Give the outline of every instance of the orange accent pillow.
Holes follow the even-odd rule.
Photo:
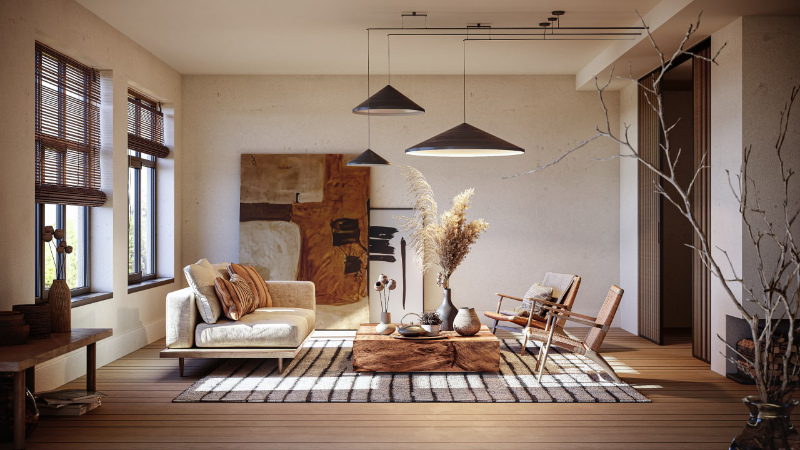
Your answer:
[[[255,310],[255,298],[248,282],[244,278],[234,274],[229,281],[221,277],[215,278],[215,291],[222,304],[222,308],[224,315],[230,319],[235,321]]]
[[[273,307],[273,302],[265,281],[253,266],[241,265],[235,263],[231,263],[228,268],[229,272],[232,277],[235,273],[246,280],[249,284],[255,299],[255,308],[269,307]]]

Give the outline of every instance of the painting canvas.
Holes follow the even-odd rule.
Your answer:
[[[266,280],[302,280],[315,282],[317,309],[317,329],[354,329],[369,319],[368,296],[367,291],[369,168],[345,166],[341,154],[242,154],[241,164],[239,259],[241,263],[253,265]]]
[[[398,286],[391,294],[389,309],[394,323],[399,323],[404,315],[411,312],[419,314],[423,311],[423,277],[422,268],[419,262],[415,261],[413,251],[410,247],[407,233],[401,230],[399,216],[412,216],[413,210],[409,208],[374,208],[369,211],[369,265],[370,287],[381,273],[398,281]],[[370,322],[379,322],[381,310],[378,293],[374,289],[370,289]],[[418,317],[408,316],[407,322],[412,320],[418,322]]]

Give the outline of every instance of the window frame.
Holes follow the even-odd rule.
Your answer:
[[[157,278],[157,203],[157,158],[148,155],[143,157],[141,152],[128,150],[128,168],[134,168],[134,199],[128,198],[128,204],[129,212],[133,201],[135,211],[134,218],[134,239],[133,252],[134,272],[128,272],[128,284],[132,285]],[[150,201],[151,209],[149,213],[152,218],[150,222],[150,233],[151,239],[149,250],[152,257],[152,273],[144,274],[141,265],[141,241],[142,235],[141,212],[141,198],[142,192],[141,177],[141,171],[144,166],[153,170],[150,182],[150,189],[151,197]],[[129,183],[131,174],[128,169]],[[129,247],[128,258],[131,258]],[[130,234],[130,224],[128,233]]]
[[[45,285],[45,270],[46,246],[41,237],[44,225],[43,220],[45,213],[46,203],[35,203],[35,222],[36,228],[35,239],[36,243],[35,274],[36,280],[35,299],[41,299],[46,298],[49,293],[49,289]],[[84,256],[82,261],[83,267],[83,285],[70,290],[72,297],[91,293],[91,216],[89,207],[77,205],[77,207],[82,208],[84,218],[83,222],[84,226],[81,231],[85,248],[81,250]],[[66,209],[67,205],[61,204],[53,204],[56,208],[56,221],[55,228],[66,229]]]

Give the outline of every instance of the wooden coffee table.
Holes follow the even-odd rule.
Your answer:
[[[390,336],[377,334],[375,330],[376,324],[362,324],[357,331],[353,344],[353,366],[355,371],[364,372],[499,372],[500,348],[500,340],[492,334],[486,325],[482,325],[480,332],[473,336],[463,337],[454,332],[440,332],[447,338],[438,340],[407,340],[397,339]]]

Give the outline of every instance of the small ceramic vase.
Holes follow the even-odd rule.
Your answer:
[[[381,312],[381,321],[376,327],[376,332],[379,334],[385,335],[392,334],[396,330],[396,326],[391,323],[391,313],[387,312]]]
[[[481,327],[481,322],[474,308],[462,307],[459,310],[453,322],[453,328],[459,335],[466,336],[471,336],[477,334]]]

